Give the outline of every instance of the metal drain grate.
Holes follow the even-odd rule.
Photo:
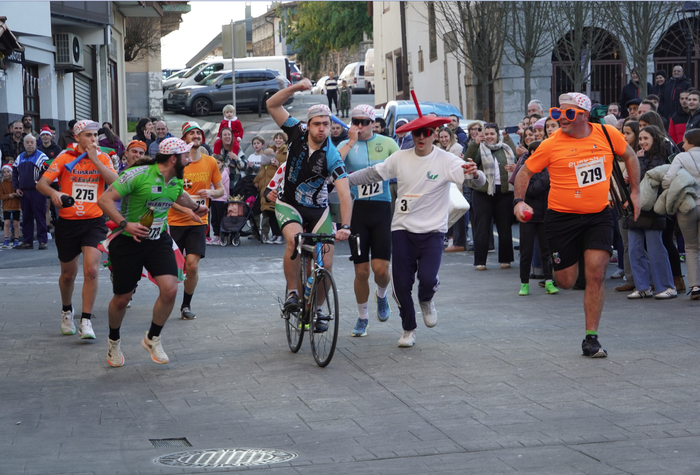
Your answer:
[[[149,439],[153,446],[157,448],[173,448],[192,447],[192,444],[185,438],[171,438],[167,439]]]
[[[292,452],[284,451],[275,449],[253,448],[230,448],[228,449],[212,449],[196,450],[165,455],[155,459],[155,462],[164,465],[182,467],[241,467],[263,465],[286,462],[299,456]]]

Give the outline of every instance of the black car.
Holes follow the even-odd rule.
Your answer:
[[[232,79],[231,70],[219,71],[208,76],[196,85],[176,89],[170,92],[167,98],[169,109],[196,116],[202,116],[222,110],[224,106],[233,102],[232,95]],[[257,111],[260,106],[264,109],[266,100],[278,91],[289,86],[290,82],[276,70],[266,69],[251,69],[247,70],[236,70],[235,74],[236,82],[236,109],[250,109]],[[292,102],[294,98],[290,98],[286,105]]]

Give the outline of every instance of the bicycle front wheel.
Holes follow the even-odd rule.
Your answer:
[[[291,351],[295,353],[298,352],[302,344],[304,332],[303,313],[301,306],[298,309],[285,311],[284,314],[285,327],[288,344]],[[286,285],[285,287],[285,293],[286,291]]]
[[[313,356],[319,366],[324,367],[330,363],[336,347],[338,332],[339,306],[336,285],[332,275],[326,269],[321,269],[316,276],[309,312],[311,316],[311,323],[309,329],[309,333]]]

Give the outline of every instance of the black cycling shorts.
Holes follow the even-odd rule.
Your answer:
[[[118,295],[128,294],[133,291],[142,275],[143,267],[154,277],[162,275],[171,275],[178,276],[178,270],[174,252],[172,246],[172,238],[166,233],[162,233],[158,240],[151,240],[143,239],[138,243],[131,237],[119,235],[112,240],[109,246],[109,251],[112,268],[113,294]]]
[[[206,239],[207,225],[203,224],[202,225],[184,226],[169,226],[169,231],[170,235],[177,245],[180,250],[185,254],[190,255],[188,254],[198,255],[202,258],[204,258],[206,253]]]
[[[59,218],[55,227],[55,239],[59,260],[66,263],[70,262],[82,253],[82,247],[92,247],[97,248],[98,244],[104,240],[108,232],[104,217],[100,217],[89,219],[78,219],[74,220],[70,219]]]
[[[611,209],[607,207],[598,213],[586,214],[562,213],[550,209],[546,210],[545,224],[550,250],[552,254],[553,270],[561,270],[567,268],[577,263],[583,255],[584,251],[588,249],[597,249],[606,251],[612,254],[613,234],[613,219]]]
[[[367,201],[355,200],[353,204],[353,210],[351,224],[351,232],[360,236],[360,256],[353,256],[353,264],[359,264],[369,262],[371,253],[371,259],[380,259],[389,261],[391,257],[391,224],[392,218],[390,202],[378,201]]]
[[[18,210],[12,210],[8,211],[3,211],[3,220],[19,221],[20,215],[20,211]]]

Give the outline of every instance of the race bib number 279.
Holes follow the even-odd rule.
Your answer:
[[[604,162],[602,158],[600,158],[595,160],[589,161],[575,166],[575,171],[578,184],[579,187],[585,187],[597,184],[606,180]]]

